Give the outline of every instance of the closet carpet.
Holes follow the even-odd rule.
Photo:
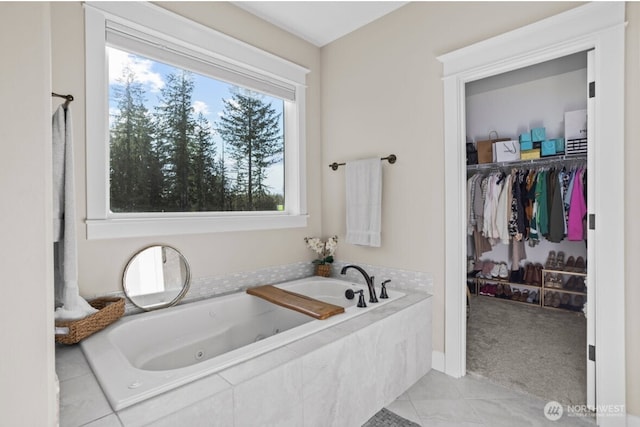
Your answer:
[[[470,312],[467,324],[467,371],[486,378],[492,382],[536,396],[546,400],[554,400],[566,405],[586,404],[586,319],[582,313],[566,312],[533,306],[482,296],[471,296]]]

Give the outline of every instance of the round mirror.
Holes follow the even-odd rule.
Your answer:
[[[190,281],[190,271],[187,261],[179,251],[169,246],[152,246],[142,250],[133,256],[126,266],[123,276],[123,284],[124,292],[133,304],[147,311],[174,305],[182,299],[188,290]]]

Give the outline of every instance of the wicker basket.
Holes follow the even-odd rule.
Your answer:
[[[331,273],[331,264],[317,264],[316,266],[315,275],[325,277],[330,277]]]
[[[65,321],[55,321],[55,327],[65,327],[69,329],[68,334],[55,334],[55,341],[64,344],[75,344],[94,333],[103,329],[123,316],[125,302],[124,298],[110,297],[96,298],[88,303],[92,306],[100,311],[82,319]]]

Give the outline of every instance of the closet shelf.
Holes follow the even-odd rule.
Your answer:
[[[576,272],[564,270],[543,269],[543,272],[549,273],[553,273],[569,275],[573,275],[577,276],[586,277],[588,273],[582,272]]]
[[[583,162],[587,160],[587,156],[583,154],[578,155],[563,155],[544,158],[506,162],[485,163],[473,165],[467,165],[467,171],[499,169],[526,166],[532,166],[541,167],[551,165],[558,163],[565,163],[573,161],[578,162]]]
[[[532,285],[521,283],[515,282],[511,282],[507,280],[496,278],[487,279],[489,278],[471,277],[468,278],[471,279],[476,280],[482,283],[486,283],[488,282],[493,283],[513,286],[518,287],[525,287],[539,289],[542,287],[539,285]]]

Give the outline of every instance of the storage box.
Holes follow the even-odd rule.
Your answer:
[[[519,136],[520,149],[523,150],[529,150],[533,148],[533,143],[531,139],[531,134],[529,133],[524,133]]]
[[[566,140],[566,155],[580,155],[587,154],[587,140],[585,137],[584,139]]]
[[[558,138],[554,140],[555,142],[556,150],[556,154],[559,154],[564,153],[565,149],[565,139],[563,138]]]
[[[541,146],[541,156],[551,156],[556,154],[556,145],[555,140],[551,139],[552,140],[548,140],[542,141]]]
[[[526,160],[539,159],[540,157],[540,149],[533,149],[531,150],[520,151],[522,152],[520,154],[521,160]]]
[[[515,161],[520,160],[520,145],[519,141],[515,140],[509,140],[505,141],[498,141],[493,144],[494,156],[494,160],[497,162],[504,162]]]
[[[535,128],[531,129],[531,138],[532,142],[540,142],[546,140],[546,132],[544,127],[537,127],[539,128]]]
[[[587,110],[577,110],[575,111],[571,111],[565,112],[564,116],[565,126],[565,140],[583,139],[587,138]]]

